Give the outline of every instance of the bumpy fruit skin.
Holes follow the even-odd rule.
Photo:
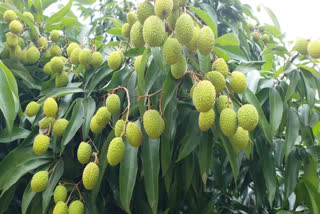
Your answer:
[[[98,124],[96,120],[96,116],[95,116],[91,119],[90,123],[90,127],[91,131],[95,134],[97,134],[101,133],[104,127],[104,126]]]
[[[199,112],[206,112],[213,108],[214,102],[215,104],[216,93],[215,89],[211,82],[207,80],[203,80],[203,81],[198,82],[193,91],[193,102],[196,108]]]
[[[22,50],[23,49],[25,48],[25,44],[24,39],[20,37],[18,40],[18,44]]]
[[[244,74],[238,71],[236,71],[232,72],[232,73],[229,81],[231,89],[236,93],[243,93],[245,90],[247,86],[247,83],[246,78]]]
[[[309,41],[307,39],[303,38],[298,38],[296,41],[295,46],[294,46],[296,50],[296,52],[297,50],[299,54],[303,55],[307,55],[308,53],[307,46],[308,48]]]
[[[10,32],[6,34],[6,38],[7,44],[9,47],[13,48],[17,46],[19,41],[17,35],[14,34]]]
[[[79,200],[76,200],[72,202],[69,207],[69,214],[83,214],[84,212],[84,207],[83,203]]]
[[[85,65],[89,65],[91,62],[92,58],[92,54],[90,50],[88,49],[82,49],[80,52],[79,56],[79,60],[80,64]]]
[[[138,19],[136,14],[132,12],[129,12],[127,15],[127,22],[131,27]]]
[[[308,47],[307,45],[307,50],[309,55],[314,58],[320,58],[320,41],[316,40],[314,41],[309,42]]]
[[[85,164],[89,162],[90,161],[91,153],[92,155],[92,150],[91,145],[85,142],[81,142],[78,148],[77,153],[77,157],[78,161],[82,164]]]
[[[15,61],[19,61],[21,58],[21,50],[20,46],[16,46],[16,47],[12,49],[11,48],[9,52],[10,56],[10,60],[11,59]]]
[[[179,8],[180,0],[173,0],[173,7],[174,9],[178,9]]]
[[[106,102],[107,109],[112,113],[110,114],[114,114],[119,112],[120,110],[120,99],[118,95],[116,94],[111,94],[111,95],[107,97]]]
[[[162,19],[163,19],[167,18],[170,14],[173,8],[173,1],[171,0],[170,1],[166,0],[157,0],[155,3],[155,14]]]
[[[140,127],[136,124],[132,122],[129,122],[127,125],[126,130],[126,134],[125,134],[128,141],[132,146],[137,147],[141,145],[143,137]]]
[[[70,59],[71,63],[75,65],[79,65],[80,64],[79,60],[79,56],[81,49],[79,48],[75,48],[71,53]]]
[[[43,72],[48,75],[51,75],[52,73],[51,65],[49,61],[48,64],[47,62],[43,68]]]
[[[93,189],[96,185],[99,177],[99,170],[98,166],[94,162],[90,162],[89,165],[88,163],[84,169],[82,177],[83,184],[86,189],[89,190]]]
[[[226,82],[224,76],[220,73],[216,71],[210,71],[212,72],[208,72],[207,75],[208,78],[215,88],[217,94],[221,93],[224,89],[226,85]]]
[[[36,102],[33,101],[29,103],[26,107],[26,108],[25,112],[28,117],[32,117],[36,115],[39,112],[40,108],[40,104],[39,104]]]
[[[54,57],[55,56],[61,56],[62,51],[61,50],[59,46],[55,44],[56,45],[51,46],[50,51],[50,55]]]
[[[4,43],[4,48],[2,52],[0,54],[0,58],[4,59],[9,58],[9,48],[7,42]]]
[[[55,118],[51,117],[46,117],[42,119],[39,123],[39,127],[42,129],[49,128],[50,124],[51,126],[52,127],[55,121]]]
[[[123,24],[122,27],[121,32],[123,36],[129,38],[130,36],[130,34],[131,26],[127,23]]]
[[[53,133],[57,136],[63,136],[65,130],[69,122],[69,121],[63,118],[56,120],[53,126]]]
[[[192,100],[193,97],[193,92],[195,87],[193,85],[192,88],[190,90],[189,95]]]
[[[3,19],[7,22],[9,23],[10,22],[17,19],[16,13],[14,11],[10,10],[6,10],[3,15]]]
[[[163,56],[166,63],[172,65],[177,63],[180,55],[181,55],[182,49],[181,45],[180,44],[177,39],[173,38],[168,38],[164,44],[163,49]]]
[[[112,70],[116,70],[121,66],[122,62],[121,56],[119,51],[115,51],[111,53],[108,58],[108,65]]]
[[[50,33],[50,37],[51,41],[57,43],[59,40],[60,36],[60,32],[56,30],[54,30]]]
[[[25,12],[24,11],[23,16],[27,18],[32,22],[34,22],[34,15],[33,17],[32,13],[29,12]]]
[[[59,201],[55,206],[53,210],[53,214],[68,214],[68,208],[65,202]]]
[[[40,134],[38,134],[35,138],[33,144],[33,150],[34,154],[38,155],[42,155],[42,154],[46,153],[46,152],[48,149],[50,142],[50,138],[48,136]]]
[[[67,191],[66,187],[62,186],[64,185],[59,185],[55,188],[54,193],[54,200],[56,204],[60,201],[65,202],[67,197]]]
[[[135,61],[134,66],[136,72],[139,73],[140,69],[141,62],[143,55],[141,55],[137,57]]]
[[[269,35],[265,34],[264,34],[262,38],[262,39],[265,44],[269,43],[270,39]]]
[[[198,123],[199,125],[200,130],[204,132],[210,129],[210,128],[213,124],[215,119],[215,113],[213,109],[211,109],[207,112],[200,112],[199,119]]]
[[[31,183],[31,187],[32,191],[36,192],[40,192],[44,191],[47,186],[48,182],[48,171],[40,171],[36,173],[35,173],[32,178]]]
[[[59,57],[56,56],[54,57],[50,60],[51,71],[54,72],[58,73],[62,72],[64,68],[64,64],[63,60]]]
[[[121,119],[117,121],[115,125],[115,135],[116,137],[120,137],[123,132],[125,124],[125,121]]]
[[[110,143],[107,154],[107,158],[108,162],[111,166],[114,166],[120,163],[121,159],[122,160],[125,153],[125,145],[121,137],[115,137]]]
[[[220,73],[226,78],[228,74],[229,70],[228,66],[224,59],[223,58],[219,58],[215,60],[212,65],[212,70],[215,71],[219,72]]]
[[[204,26],[206,27],[201,28],[198,35],[198,40],[197,47],[199,51],[202,55],[207,55],[213,50],[215,39],[214,33],[212,31],[208,26]]]
[[[139,48],[143,46],[144,46],[143,33],[143,27],[140,22],[136,22],[131,28],[130,33],[130,39],[132,44],[135,48]]]
[[[184,7],[188,4],[189,0],[180,0],[180,6],[183,7]]]
[[[229,96],[223,95],[222,95],[218,97],[216,101],[216,110],[217,110],[219,114],[226,108],[234,109],[233,108],[233,104],[230,98],[227,97]]]
[[[154,9],[153,5],[148,2],[149,1],[145,1],[143,2],[138,5],[137,12],[137,17],[140,23],[143,24],[146,19],[151,16],[154,15]]]
[[[79,45],[77,43],[73,42],[69,44],[67,49],[67,53],[68,57],[70,57],[72,52],[75,48],[79,48]]]
[[[104,127],[111,119],[111,114],[108,108],[106,107],[100,107],[96,113],[95,115],[96,121],[96,122],[99,126],[103,126]]]
[[[184,45],[188,44],[192,39],[193,35],[194,27],[192,18],[188,15],[187,14],[183,14],[177,19],[176,23],[175,28],[176,37],[179,42]]]
[[[187,48],[192,51],[196,51],[197,49],[198,36],[200,29],[199,27],[194,27],[193,35],[191,40],[186,45]]]
[[[231,137],[230,138],[231,143],[238,149],[242,149],[242,150],[246,148],[248,143],[249,138],[249,134],[247,130],[243,129],[242,127],[238,127],[236,133]]]
[[[28,63],[27,58],[27,50],[22,50],[21,53],[21,58],[20,59],[23,64],[27,64]]]
[[[165,26],[163,22],[159,17],[155,16],[151,16],[145,20],[143,27],[143,38],[146,44],[147,44],[151,47],[158,47],[163,43],[165,36]]]
[[[10,22],[9,27],[10,32],[14,33],[15,34],[20,34],[22,31],[23,27],[21,23],[17,20],[14,20]]]
[[[254,40],[257,41],[260,39],[260,35],[261,36],[259,31],[254,31],[252,35]]]
[[[171,29],[175,29],[175,26],[178,19],[181,14],[179,9],[173,9],[171,13],[170,14],[167,19],[168,23],[171,28]]]
[[[96,52],[92,54],[92,56],[91,65],[95,68],[96,68],[100,67],[103,63],[103,57],[101,53],[100,52]]]
[[[29,33],[30,33],[31,40],[34,42],[36,42],[39,38],[39,34],[36,30],[32,29],[31,29]]]
[[[58,106],[56,101],[51,97],[49,97],[49,99],[48,97],[44,103],[43,108],[44,114],[48,117],[54,117],[55,119],[58,110]]]
[[[164,129],[164,127],[162,127],[163,120],[160,115],[158,111],[151,109],[147,111],[146,111],[143,116],[143,122],[144,128],[147,134],[150,138],[155,139],[160,137]]]
[[[220,128],[222,132],[225,136],[231,137],[232,136],[236,133],[237,127],[237,118],[236,114],[234,110],[229,108],[226,108],[221,112],[220,117]]]
[[[34,46],[30,47],[27,51],[27,60],[29,64],[33,64],[38,61],[40,57],[40,53],[38,49]]]
[[[178,60],[176,64],[172,65],[171,66],[171,72],[172,76],[176,79],[178,79],[182,78],[186,70],[187,66],[186,60],[185,56],[180,54],[178,57]]]
[[[38,41],[38,47],[43,48],[41,49],[46,50],[48,47],[48,42],[46,38],[47,37],[40,37]]]
[[[249,104],[246,104],[239,108],[239,109],[237,113],[238,117],[239,125],[244,129],[248,131],[250,131],[254,130],[257,125],[259,121],[259,117],[258,113],[256,109],[253,105]]]
[[[57,88],[62,87],[64,87],[68,85],[69,81],[69,80],[67,72],[63,71],[63,72],[57,74],[56,78],[55,79],[55,84]]]

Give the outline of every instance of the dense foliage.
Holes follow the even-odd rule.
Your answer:
[[[237,0],[166,0],[146,1],[143,14],[136,14],[141,8],[135,1],[83,0],[58,1],[50,0],[33,1],[9,0],[0,5],[0,213],[68,213],[100,213],[204,213],[276,213],[280,214],[301,213],[320,214],[319,174],[320,138],[319,106],[320,78],[319,72],[320,42],[299,39],[293,49],[288,48],[276,16],[268,7],[259,8],[269,15],[273,24],[261,24],[251,8]]]

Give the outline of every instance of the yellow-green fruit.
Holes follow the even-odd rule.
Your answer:
[[[43,108],[44,114],[48,117],[54,117],[55,119],[58,110],[58,106],[56,100],[51,97],[49,97],[49,99],[48,97],[44,103]]]
[[[229,70],[228,66],[224,59],[223,58],[219,58],[217,59],[216,59],[212,65],[212,70],[215,71],[219,72],[220,73],[226,78],[228,74]]]
[[[65,202],[67,197],[67,191],[66,187],[63,186],[63,185],[60,185],[56,186],[56,187],[54,191],[54,200],[56,204],[60,201]]]
[[[237,118],[236,114],[234,110],[229,108],[226,108],[221,112],[220,117],[220,128],[222,132],[224,135],[229,137],[233,136],[236,132],[238,126],[237,125]]]
[[[60,32],[56,30],[52,30],[54,31],[51,31],[50,36],[51,41],[57,43],[59,40],[60,36]]]
[[[309,55],[314,58],[320,58],[320,41],[316,40],[314,41],[312,41],[308,44],[307,49]]]
[[[79,60],[79,56],[81,49],[79,48],[75,48],[71,53],[70,60],[72,64],[76,65],[80,64]]]
[[[69,81],[68,75],[67,72],[64,71],[59,73],[56,76],[55,80],[55,84],[57,88],[62,87],[66,87],[68,85]]]
[[[157,47],[161,46],[164,40],[165,36],[165,27],[164,23],[159,17],[155,16],[151,16],[145,20],[143,27],[143,38],[146,44],[147,44],[151,47]]]
[[[38,134],[35,138],[33,144],[33,150],[34,154],[38,155],[42,155],[42,154],[46,153],[46,152],[48,149],[50,142],[50,138],[48,136],[40,134]]]
[[[91,145],[85,142],[81,142],[78,148],[77,153],[77,157],[78,161],[82,164],[85,164],[89,162],[90,161],[91,153],[92,155],[92,150]]]
[[[31,29],[29,33],[30,35],[30,37],[33,42],[37,42],[37,41],[39,38],[39,32],[38,34],[37,30]]]
[[[103,63],[103,57],[101,53],[99,52],[94,52],[92,55],[91,65],[95,68],[96,68],[100,67]]]
[[[222,95],[218,97],[216,101],[216,110],[217,110],[219,114],[226,108],[234,109],[233,108],[233,104],[230,98],[227,97],[229,96],[223,95]]]
[[[53,133],[57,136],[63,136],[64,133],[67,126],[69,122],[69,121],[63,118],[56,120],[53,126]]]
[[[180,6],[183,7],[184,7],[188,4],[189,0],[180,0]]]
[[[10,10],[6,10],[3,15],[3,19],[7,22],[10,22],[17,19],[16,13],[14,11]]]
[[[121,119],[117,121],[115,125],[115,135],[116,137],[120,137],[124,130],[125,122],[125,121]]]
[[[259,31],[254,31],[252,35],[254,40],[257,41],[260,39],[260,35],[261,36]]]
[[[18,40],[18,44],[22,50],[23,49],[25,48],[25,44],[24,39],[20,37]]]
[[[182,78],[186,70],[187,66],[186,59],[184,55],[181,54],[178,56],[178,60],[176,64],[172,65],[171,66],[171,72],[172,76],[176,79],[178,79]]]
[[[55,206],[53,210],[53,214],[68,214],[68,208],[66,203],[61,201],[59,201]]]
[[[56,45],[52,45],[50,49],[50,55],[54,57],[55,56],[61,56],[62,52],[60,47],[59,46],[55,44]]]
[[[40,53],[38,49],[34,46],[30,47],[29,48],[27,51],[27,60],[29,64],[33,64],[38,61],[40,57]]]
[[[35,173],[32,178],[31,181],[31,187],[32,191],[36,192],[40,192],[44,191],[47,186],[48,182],[48,171],[40,171],[36,173]]]
[[[9,53],[10,55],[9,51],[10,52],[7,42],[4,43],[4,48],[2,52],[0,54],[0,58],[4,59],[9,58]]]
[[[198,37],[197,47],[199,51],[202,55],[208,55],[213,50],[215,39],[214,33],[212,31],[210,27],[206,26],[202,28],[201,28],[199,32]]]
[[[144,46],[143,33],[143,27],[140,22],[136,22],[131,28],[130,33],[130,39],[131,43],[135,48],[139,48]]]
[[[199,120],[198,122],[200,130],[204,132],[210,129],[210,128],[213,124],[215,119],[215,113],[213,109],[211,109],[207,112],[200,112],[199,116]]]
[[[97,134],[101,133],[105,125],[99,125],[96,121],[96,116],[95,116],[91,119],[90,123],[90,127],[91,131],[95,134]]]
[[[79,54],[79,60],[80,64],[85,65],[89,65],[91,62],[92,58],[92,54],[90,50],[88,49],[82,49]]]
[[[48,64],[47,62],[43,68],[43,72],[48,75],[51,75],[52,73],[51,65],[49,61]]]
[[[308,50],[307,49],[309,41],[307,39],[303,38],[298,38],[296,41],[295,46],[294,46],[296,50],[297,52],[298,50],[298,53],[302,55],[306,55],[308,54]]]
[[[242,149],[242,150],[246,148],[249,140],[249,135],[248,131],[242,128],[243,127],[238,127],[236,133],[231,137],[230,138],[231,143],[238,149]]]
[[[193,102],[196,108],[199,112],[206,112],[213,108],[214,102],[215,104],[216,93],[215,89],[211,82],[207,80],[203,80],[203,81],[198,82],[193,91]]]
[[[64,64],[65,63],[67,62],[67,58],[66,58],[63,56],[59,56],[60,60],[61,58]]]
[[[161,116],[160,118],[160,133],[162,134],[165,129],[165,122]]]
[[[116,137],[114,138],[113,138],[109,145],[109,146],[107,154],[107,158],[108,162],[111,166],[114,166],[120,163],[121,159],[122,160],[125,153],[125,145],[121,137]]]
[[[163,131],[162,124],[163,120],[160,115],[158,111],[151,109],[147,111],[146,111],[143,116],[143,122],[144,128],[148,136],[153,139],[159,138]]]
[[[173,8],[173,1],[171,0],[167,1],[169,0],[157,0],[155,3],[155,14],[162,19],[163,19],[167,18],[170,14]]]
[[[23,64],[27,64],[28,63],[27,56],[27,50],[25,49],[26,50],[22,50],[21,53],[21,58],[20,59]]]
[[[43,56],[44,58],[48,58],[51,57],[50,50],[49,50],[45,51],[45,52]]]
[[[71,55],[72,51],[76,48],[79,48],[79,45],[77,43],[73,42],[69,44],[67,50],[67,56],[70,57],[71,57]]]
[[[146,19],[151,16],[154,15],[154,9],[153,5],[148,2],[149,1],[145,1],[141,3],[140,3],[137,8],[137,17],[140,23],[143,24]]]
[[[118,113],[120,110],[120,100],[119,96],[115,94],[111,94],[111,95],[107,97],[106,104],[108,110],[113,114]]]
[[[23,16],[27,18],[32,22],[34,22],[34,15],[33,17],[32,13],[29,12],[25,12],[24,11]]]
[[[72,202],[69,207],[69,214],[83,214],[84,212],[84,207],[83,203],[79,200],[76,200]]]
[[[111,118],[111,114],[108,108],[106,107],[100,107],[96,113],[95,115],[96,121],[96,123],[100,126],[104,126],[109,122]]]
[[[15,48],[11,48],[9,51],[10,59],[14,60],[15,61],[19,61],[21,58],[21,50],[20,46],[16,46]]]
[[[121,56],[119,51],[115,51],[111,53],[108,58],[108,65],[112,70],[116,70],[121,66],[122,62]]]
[[[140,69],[141,65],[141,62],[143,55],[141,55],[137,57],[135,61],[134,66],[136,72],[139,73],[139,72],[141,68]]]
[[[82,179],[83,184],[86,189],[89,190],[93,189],[96,185],[99,177],[99,170],[98,166],[94,162],[90,162],[90,163],[86,165],[83,172]]]
[[[55,118],[51,117],[46,117],[42,119],[39,123],[39,127],[42,129],[49,128],[50,125],[52,127],[55,121]]]
[[[178,19],[176,23],[175,28],[176,37],[179,42],[184,45],[188,44],[192,39],[193,35],[194,27],[192,18],[188,15],[186,14],[182,14]]]
[[[39,112],[40,108],[40,104],[36,103],[38,102],[33,101],[29,103],[26,107],[26,108],[25,112],[28,117],[32,117],[34,116]]]
[[[13,48],[17,46],[19,41],[17,35],[14,34],[10,32],[6,34],[6,39],[8,47],[9,47]]]
[[[126,23],[122,25],[122,29],[121,32],[123,36],[129,38],[130,37],[130,33],[131,27],[128,23]]]
[[[60,73],[62,72],[64,68],[64,64],[63,60],[59,57],[56,56],[54,57],[50,60],[51,71],[53,72]]]
[[[246,104],[239,108],[239,109],[237,113],[239,124],[242,128],[248,131],[251,131],[255,129],[257,125],[259,120],[259,116],[257,111],[255,107],[253,105],[249,104]]]
[[[193,97],[193,92],[195,87],[193,85],[192,88],[190,90],[189,95],[192,100]]]
[[[136,14],[132,12],[129,12],[127,15],[127,22],[131,27],[138,19]]]
[[[38,47],[43,48],[41,49],[46,50],[48,47],[48,42],[46,38],[47,37],[40,37],[38,41]]]
[[[211,82],[215,88],[217,94],[221,93],[224,89],[226,85],[226,81],[223,75],[220,73],[216,71],[210,71],[212,72],[208,72],[207,75],[208,78]]]
[[[190,42],[186,44],[186,46],[189,50],[194,51],[198,50],[197,49],[198,35],[200,30],[199,27],[194,27],[193,36]]]
[[[177,39],[173,38],[168,38],[164,44],[163,49],[163,56],[166,63],[172,65],[177,63],[182,51],[182,48],[180,44]]]
[[[22,31],[23,27],[21,23],[17,20],[14,20],[10,22],[9,27],[10,32],[14,33],[15,34],[20,34]]]
[[[132,122],[130,122],[127,124],[126,131],[125,135],[129,143],[133,146],[137,147],[141,145],[143,136],[142,137],[142,133],[140,127],[136,124]]]
[[[171,13],[170,14],[167,19],[168,23],[171,28],[171,29],[175,29],[175,26],[178,19],[180,15],[180,10],[178,9],[173,9]]]
[[[247,86],[247,83],[246,78],[244,74],[238,71],[233,71],[231,74],[231,76],[229,82],[231,89],[236,93],[243,93],[245,90]]]
[[[269,35],[265,34],[264,34],[262,38],[263,41],[266,45],[270,40],[270,39]]]
[[[179,8],[180,0],[173,0],[173,7],[174,9],[178,9]]]

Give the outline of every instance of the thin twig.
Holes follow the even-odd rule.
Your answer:
[[[93,146],[95,149],[98,154],[99,152],[99,151],[96,146],[92,139],[91,140],[90,136],[88,136],[89,141]]]
[[[227,91],[228,95],[229,95],[237,102],[239,106],[242,106],[242,103],[229,91],[227,87],[225,87]]]
[[[185,10],[185,12],[192,16],[198,23],[199,25],[204,26],[200,20],[193,14],[189,11],[187,10]]]

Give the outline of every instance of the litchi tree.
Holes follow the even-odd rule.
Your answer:
[[[193,0],[117,1],[103,0],[37,1],[7,0],[0,4],[0,192],[0,213],[71,213],[150,213],[154,214],[189,213],[275,213],[280,214],[307,213],[318,214],[320,209],[319,184],[319,91],[320,79],[319,72],[320,42],[314,38],[299,38],[292,44],[286,40],[275,15],[269,8],[259,5],[258,13],[238,0]],[[265,24],[259,22],[259,13],[267,13],[273,23]]]

